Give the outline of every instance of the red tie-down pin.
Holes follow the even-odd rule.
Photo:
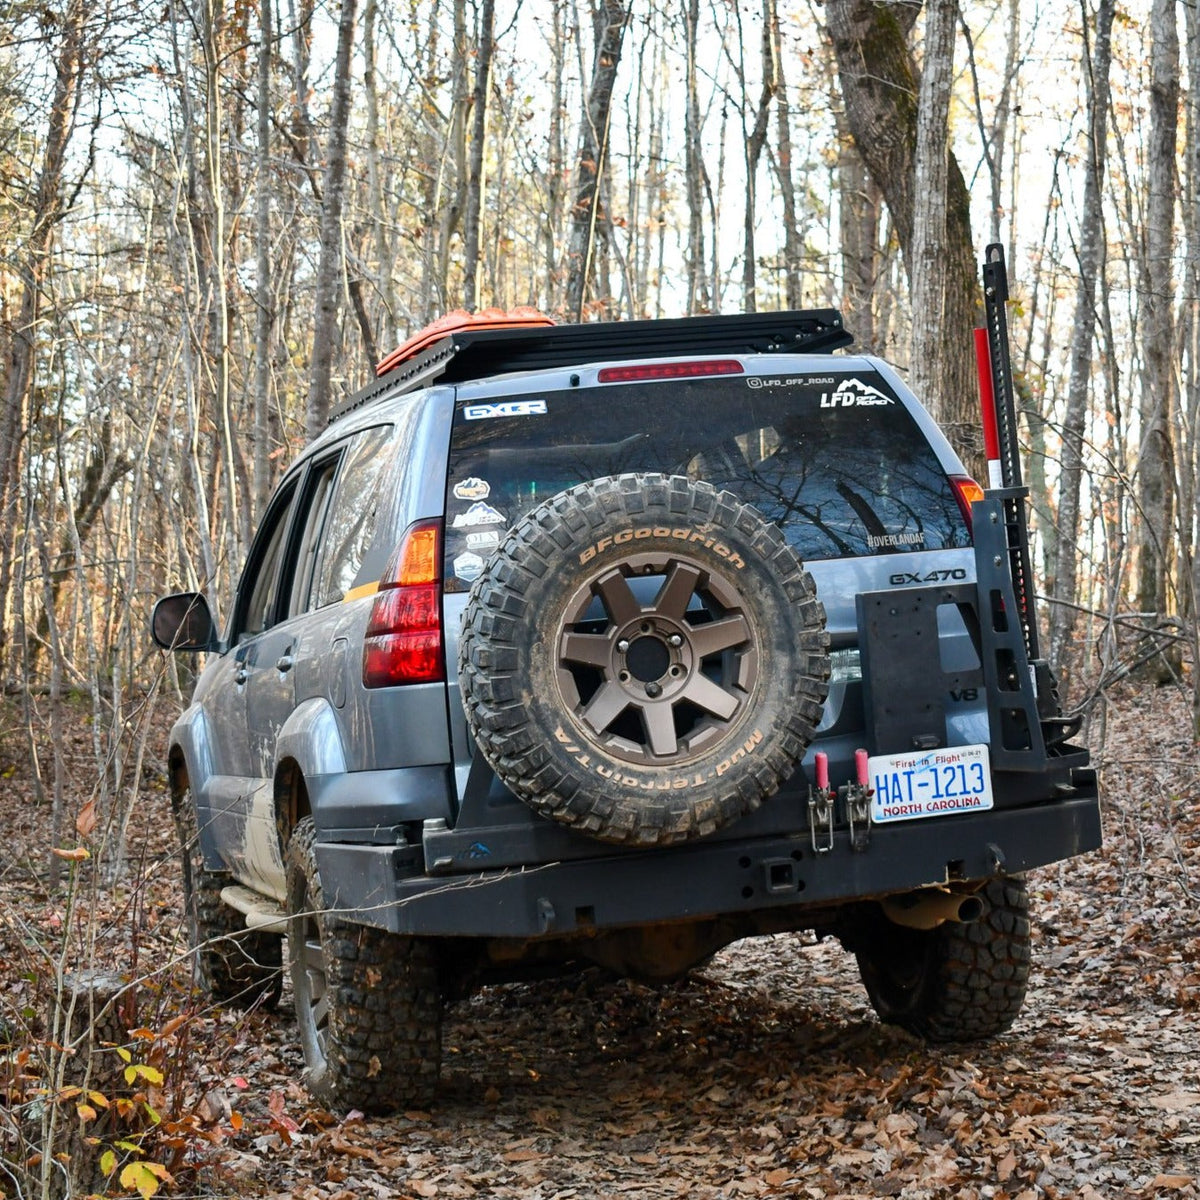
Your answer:
[[[871,819],[871,799],[874,791],[870,784],[868,765],[868,751],[860,748],[855,751],[856,780],[845,787],[845,808],[852,849],[860,851],[865,850],[869,842]]]
[[[812,846],[815,853],[825,853],[832,849],[834,832],[833,820],[834,796],[829,784],[828,755],[818,751],[814,756],[816,787],[809,789],[808,814]]]

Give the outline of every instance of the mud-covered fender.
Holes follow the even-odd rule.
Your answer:
[[[179,766],[182,765],[196,811],[201,853],[208,868],[221,871],[224,865],[217,852],[211,809],[210,784],[214,776],[214,761],[211,732],[208,719],[202,707],[194,702],[177,720],[170,733],[168,755],[173,806],[177,801],[179,792]]]
[[[314,697],[304,701],[295,708],[280,730],[276,743],[276,771],[287,762],[294,762],[301,775],[306,779],[323,776],[343,774],[347,771],[346,758],[340,730],[334,709],[324,697]]]

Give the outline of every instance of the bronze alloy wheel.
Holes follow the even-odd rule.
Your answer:
[[[687,554],[636,554],[584,581],[568,602],[555,639],[558,649],[557,687],[582,736],[617,758],[634,763],[663,766],[685,764],[739,723],[759,681],[759,647],[740,591],[728,577]],[[635,594],[635,586],[649,583],[654,596],[642,605]]]

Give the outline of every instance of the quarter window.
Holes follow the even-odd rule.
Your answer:
[[[375,533],[381,500],[380,483],[387,462],[390,427],[367,430],[355,440],[346,456],[320,539],[319,556],[309,607],[314,608],[342,600],[353,585]]]

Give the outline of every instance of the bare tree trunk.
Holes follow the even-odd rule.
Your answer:
[[[473,312],[477,304],[478,289],[480,232],[484,178],[484,159],[493,49],[494,0],[482,0],[479,11],[471,138],[469,148],[464,226],[463,281],[463,306]]]
[[[273,23],[273,0],[260,0],[261,39],[257,68],[257,147],[258,173],[255,214],[256,264],[255,377],[253,419],[253,467],[252,502],[254,515],[260,515],[268,498],[270,486],[270,343],[274,317],[274,305],[270,215],[271,209],[271,60],[274,40]]]
[[[769,9],[768,21],[772,61],[775,73],[776,151],[774,158],[775,171],[781,199],[783,218],[783,258],[786,304],[789,309],[796,310],[803,306],[802,283],[803,245],[797,212],[795,181],[793,175],[793,158],[790,109],[778,11],[776,0],[765,0],[765,8]]]
[[[708,312],[713,308],[707,280],[707,261],[704,219],[705,196],[708,186],[701,139],[702,125],[697,77],[699,0],[687,0],[684,16],[686,63],[685,137],[685,180],[689,221],[688,225],[686,310],[688,314]]]
[[[945,293],[943,267],[946,251],[946,199],[948,122],[958,0],[928,0],[926,7],[924,52],[918,100],[914,187],[920,202],[914,206],[910,272],[910,291],[913,316],[910,361],[910,382],[918,397],[936,396],[943,379],[940,367],[941,347],[945,334]]]
[[[1154,0],[1151,17],[1151,126],[1148,153],[1148,189],[1143,282],[1143,382],[1140,392],[1141,441],[1138,471],[1139,548],[1136,590],[1138,610],[1166,615],[1173,605],[1167,590],[1172,572],[1174,455],[1172,426],[1175,404],[1172,256],[1174,248],[1174,218],[1179,92],[1179,46],[1175,0]]]
[[[838,139],[838,186],[840,249],[842,273],[842,309],[847,325],[864,351],[874,353],[880,350],[875,324],[874,290],[881,263],[878,242],[881,219],[882,197],[866,169],[849,133],[841,133]]]
[[[0,424],[0,679],[7,668],[9,631],[13,626],[13,574],[20,522],[18,500],[22,446],[31,422],[30,404],[42,297],[54,229],[63,215],[62,181],[67,149],[74,129],[80,85],[89,65],[83,51],[83,36],[88,7],[84,0],[70,0],[62,17],[60,38],[55,59],[55,80],[39,173],[32,197],[31,225],[24,245],[12,255],[21,284],[10,336]]]
[[[388,224],[383,201],[383,174],[379,144],[378,85],[376,71],[376,27],[378,16],[378,0],[367,0],[364,16],[363,41],[364,70],[363,85],[365,104],[368,201],[377,266],[379,295],[382,305],[382,339],[388,348],[397,345],[400,340],[396,320],[396,302],[393,282],[394,252],[388,236]]]
[[[743,233],[743,267],[742,290],[744,311],[753,312],[758,310],[755,231],[757,212],[757,172],[769,125],[771,106],[777,83],[777,65],[774,55],[775,46],[771,34],[771,23],[774,18],[774,0],[763,0],[763,22],[760,47],[762,80],[761,89],[752,127],[747,132],[745,119],[746,89],[744,40],[740,9],[734,9],[734,19],[737,23],[739,60],[734,67],[742,92],[742,130],[745,143],[746,187]]]
[[[907,34],[920,8],[919,0],[903,0],[881,5],[868,0],[827,0],[825,10],[836,58],[848,125],[870,174],[884,195],[912,279],[912,261],[918,104],[918,73],[907,43]],[[979,463],[981,444],[976,400],[977,392],[972,331],[982,316],[975,247],[971,233],[969,194],[953,153],[947,155],[946,222],[946,251],[942,266],[946,300],[937,362],[941,370],[934,392],[923,397],[967,461]]]
[[[462,218],[466,195],[467,120],[470,95],[467,85],[467,64],[469,57],[465,0],[454,0],[454,62],[449,124],[438,184],[438,201],[434,208],[439,218],[436,254],[436,273],[434,281],[440,307],[448,307],[451,244]],[[448,183],[445,177],[448,170],[451,175]]]
[[[627,0],[604,0],[602,9],[597,12],[597,33],[595,58],[591,82],[580,123],[579,153],[577,161],[575,196],[571,214],[566,304],[568,311],[577,321],[582,320],[586,294],[595,269],[596,231],[602,220],[600,197],[603,163],[607,153],[611,102],[628,16]]]
[[[250,537],[249,511],[242,501],[245,494],[238,484],[249,485],[231,403],[231,361],[225,192],[226,186],[224,155],[224,101],[221,86],[222,36],[225,19],[220,0],[208,0],[201,6],[200,47],[204,56],[204,135],[200,174],[204,237],[198,241],[203,292],[207,298],[206,365],[209,371],[223,467],[229,559],[240,562]]]
[[[344,189],[351,78],[350,63],[355,21],[356,0],[343,0],[339,23],[320,225],[320,257],[315,286],[314,320],[315,327],[306,416],[306,434],[311,440],[326,426],[330,408],[333,351],[337,338],[341,288],[342,201]]]
[[[1180,400],[1184,416],[1182,424],[1189,434],[1181,448],[1179,514],[1181,583],[1186,589],[1186,614],[1190,624],[1193,664],[1200,663],[1200,555],[1197,551],[1200,537],[1200,88],[1193,86],[1188,89],[1186,104],[1184,197],[1185,261],[1181,303],[1183,393]],[[1200,17],[1195,6],[1185,6],[1188,79],[1200,79]],[[1193,735],[1200,741],[1200,670],[1193,668]]]
[[[1097,285],[1103,274],[1105,247],[1101,193],[1105,172],[1111,34],[1116,0],[1101,0],[1096,16],[1094,49],[1089,63],[1090,75],[1088,104],[1089,142],[1079,243],[1079,272],[1069,358],[1069,385],[1062,430],[1062,450],[1058,516],[1058,551],[1055,575],[1048,590],[1056,602],[1050,614],[1050,660],[1061,663],[1076,622],[1077,546],[1080,527],[1080,499],[1087,406],[1091,373],[1091,355],[1097,317],[1096,308]],[[1081,2],[1085,31],[1087,27],[1087,11]]]
[[[546,210],[542,217],[542,234],[545,278],[544,303],[548,312],[555,312],[560,299],[561,281],[557,247],[562,219],[563,193],[563,176],[565,160],[564,130],[566,34],[563,3],[553,0],[551,25],[552,91],[550,104],[547,158]]]

